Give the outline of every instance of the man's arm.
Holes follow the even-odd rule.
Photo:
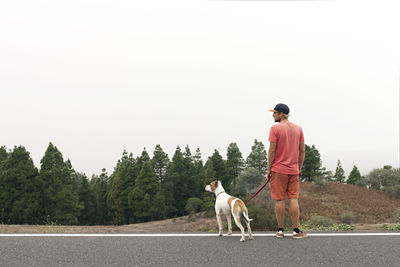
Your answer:
[[[276,143],[274,142],[270,142],[270,144],[268,154],[268,164],[267,175],[267,179],[270,176],[272,164],[274,160],[275,156],[276,147]]]
[[[298,162],[299,168],[299,173],[301,173],[301,171],[303,164],[305,156],[305,144],[304,142],[300,142],[299,147],[299,158]]]

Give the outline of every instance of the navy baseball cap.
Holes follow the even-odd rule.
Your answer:
[[[276,105],[274,109],[270,109],[269,111],[274,112],[281,112],[285,114],[289,114],[290,111],[288,106],[284,104],[280,103]]]

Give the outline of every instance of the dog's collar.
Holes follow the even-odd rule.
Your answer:
[[[226,191],[222,191],[220,192],[215,196],[218,197],[218,195],[225,192]]]

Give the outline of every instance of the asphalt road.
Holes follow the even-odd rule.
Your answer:
[[[239,242],[240,236],[226,236],[220,237],[216,236],[164,236],[160,237],[152,236],[148,237],[140,236],[118,237],[96,237],[90,236],[80,237],[16,237],[0,236],[0,266],[162,266],[295,266],[400,266],[400,236],[311,236],[307,239],[295,240],[288,236],[281,240],[270,236],[255,236],[255,240]]]

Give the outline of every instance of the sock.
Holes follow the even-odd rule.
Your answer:
[[[284,232],[284,228],[280,228],[279,227],[278,232],[280,231]]]
[[[298,228],[294,228],[293,231],[297,233],[301,232],[300,231]]]

